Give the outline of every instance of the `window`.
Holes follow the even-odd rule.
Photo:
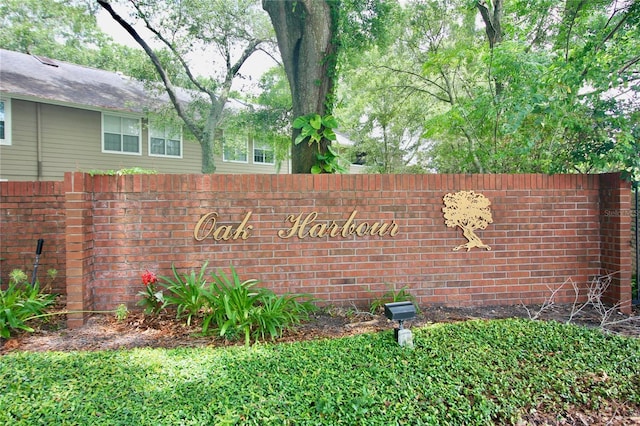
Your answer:
[[[254,163],[269,164],[274,164],[274,149],[272,144],[264,142],[254,142],[254,150],[253,159]]]
[[[139,118],[134,118],[103,114],[103,151],[108,152],[113,152],[129,154],[141,154],[140,140],[141,128],[141,122]]]
[[[149,130],[149,156],[161,156],[182,158],[182,138],[180,129],[169,125],[153,125]]]
[[[0,145],[11,145],[11,103],[9,99],[5,98],[0,98]]]
[[[223,161],[236,162],[248,162],[248,140],[245,134],[233,134],[225,133],[223,137]]]

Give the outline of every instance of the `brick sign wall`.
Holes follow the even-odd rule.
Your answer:
[[[172,263],[180,271],[198,270],[207,261],[209,271],[220,269],[228,273],[232,264],[242,279],[256,278],[277,292],[310,293],[327,304],[365,304],[391,287],[398,289],[406,286],[422,305],[433,304],[459,306],[540,303],[569,278],[584,289],[592,277],[617,271],[607,300],[630,307],[630,281],[629,218],[614,212],[629,209],[630,188],[615,175],[142,175],[114,177],[69,173],[65,178],[64,228],[66,255],[66,290],[70,309],[111,309],[123,302],[133,309],[142,286],[140,276],[147,268],[161,275],[170,275]],[[448,227],[443,212],[445,195],[471,190],[488,200],[492,222],[474,232],[484,246],[452,250],[469,242],[460,227]],[[569,287],[558,292],[556,302],[573,302],[573,289]],[[15,225],[3,209],[3,233]],[[11,183],[1,183],[3,203]],[[71,316],[70,325],[82,323],[82,317]],[[27,241],[39,239],[35,227]],[[8,253],[3,242],[2,258]],[[8,268],[3,266],[3,280]]]

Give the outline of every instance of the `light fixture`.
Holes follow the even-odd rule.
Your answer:
[[[388,303],[384,305],[385,315],[388,319],[398,321],[399,327],[394,330],[394,333],[396,340],[400,346],[406,346],[412,348],[413,346],[412,334],[410,330],[404,329],[403,322],[416,317],[416,310],[414,304],[408,300],[404,302],[398,302]]]

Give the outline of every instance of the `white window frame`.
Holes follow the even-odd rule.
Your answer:
[[[128,155],[135,155],[142,156],[142,121],[140,116],[112,113],[103,112],[101,122],[101,148],[103,153],[115,154]],[[119,150],[120,151],[113,150],[109,150],[105,148],[105,116],[117,117],[115,118],[123,119],[136,120],[137,122],[138,135],[134,135],[138,137],[138,151],[136,152]],[[123,137],[123,132],[119,134]]]
[[[254,139],[253,148],[253,156],[252,156],[254,164],[267,165],[275,165],[275,149],[274,144],[266,142],[256,142]],[[256,150],[260,150],[266,152],[270,151],[272,156],[273,160],[272,162],[260,161],[256,161]]]
[[[0,100],[4,105],[4,138],[0,138],[0,145],[12,145],[12,139],[11,135],[12,131],[11,108],[11,98],[9,98],[2,96]]]
[[[247,164],[249,161],[249,147],[248,142],[249,144],[248,138],[244,139],[245,147],[246,159],[244,160],[227,159],[226,157],[226,153],[225,144],[226,139],[223,138],[222,150],[223,156],[223,161],[226,162],[240,163]]]
[[[179,159],[183,158],[183,140],[182,129],[180,126],[179,128],[168,125],[160,125],[151,123],[148,127],[148,156],[153,157],[170,158]],[[154,131],[160,131],[164,134],[165,154],[152,153],[152,138],[159,139],[161,138],[151,136]],[[167,140],[178,140],[179,144],[180,154],[178,155],[166,154],[167,148]],[[178,132],[177,138],[170,137],[170,135]]]

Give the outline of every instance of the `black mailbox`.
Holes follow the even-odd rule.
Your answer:
[[[412,302],[407,301],[401,302],[388,303],[384,305],[385,311],[385,315],[388,319],[393,320],[402,321],[414,318],[416,315],[416,311],[415,307]]]

